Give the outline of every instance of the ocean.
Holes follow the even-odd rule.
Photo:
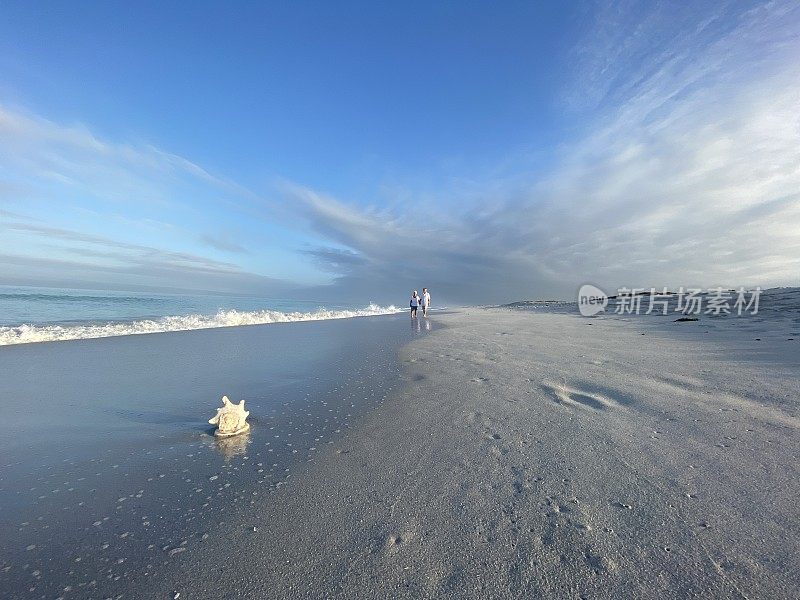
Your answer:
[[[313,300],[198,294],[190,295],[47,288],[0,286],[0,345],[104,337],[123,335],[299,321],[325,320],[396,313],[400,310],[393,306],[379,306],[370,302],[325,303]]]

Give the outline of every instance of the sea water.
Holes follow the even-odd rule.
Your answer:
[[[61,340],[94,338],[124,335],[297,321],[321,320],[398,313],[394,306],[379,306],[368,301],[347,301],[332,303],[308,300],[203,294],[174,294],[0,286],[0,345]]]

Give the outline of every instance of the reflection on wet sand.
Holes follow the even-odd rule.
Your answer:
[[[245,454],[251,441],[250,432],[231,437],[224,438],[209,436],[204,439],[205,444],[213,447],[222,455],[226,462],[228,462],[235,457]]]
[[[430,320],[426,317],[419,317],[415,319],[411,319],[411,330],[415,332],[427,331],[431,331],[432,328]]]

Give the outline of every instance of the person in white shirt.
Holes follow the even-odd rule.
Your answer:
[[[417,311],[420,304],[420,298],[416,290],[414,290],[411,297],[410,301],[411,317],[413,319],[417,317]]]
[[[423,311],[423,316],[427,317],[427,312],[430,305],[431,300],[431,296],[427,290],[427,288],[423,288],[422,293],[420,297],[420,305]]]

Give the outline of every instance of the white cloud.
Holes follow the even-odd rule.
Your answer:
[[[83,125],[63,125],[22,111],[0,106],[0,203],[0,233],[6,253],[0,263],[0,278],[5,282],[48,285],[139,286],[214,290],[245,293],[285,291],[289,286],[283,281],[244,271],[237,263],[203,256],[203,249],[245,255],[244,248],[222,233],[197,232],[198,222],[212,227],[223,227],[203,213],[229,206],[250,212],[258,196],[237,183],[215,175],[189,160],[147,144],[115,143],[102,139]],[[188,224],[182,219],[196,214],[196,223]],[[183,251],[194,246],[198,252]],[[153,243],[139,243],[146,237]]]
[[[233,182],[211,174],[200,166],[182,157],[166,152],[148,144],[115,143],[100,139],[82,124],[64,125],[25,112],[0,105],[0,163],[9,173],[38,182],[44,187],[49,181],[105,201],[128,201],[132,199],[147,202],[173,202],[170,193],[181,180],[187,185],[195,185],[199,182],[242,196],[254,196],[251,192]]]
[[[476,204],[444,212],[426,203],[399,214],[369,213],[311,190],[289,189],[317,231],[364,257],[363,265],[348,265],[339,284],[358,287],[364,281],[381,288],[424,284],[449,290],[455,300],[494,301],[518,297],[569,295],[584,281],[612,286],[800,284],[800,44],[796,43],[800,11],[794,4],[774,2],[739,14],[724,6],[722,14],[682,14],[677,27],[656,30],[667,23],[663,6],[631,16],[622,11],[600,25],[600,39],[585,43],[594,49],[591,65],[581,71],[583,84],[600,85],[599,91],[587,90],[593,101],[594,124],[583,137],[561,149],[557,167],[547,176],[501,198],[488,191]],[[500,188],[490,181],[487,191]],[[605,77],[614,83],[602,86]]]

